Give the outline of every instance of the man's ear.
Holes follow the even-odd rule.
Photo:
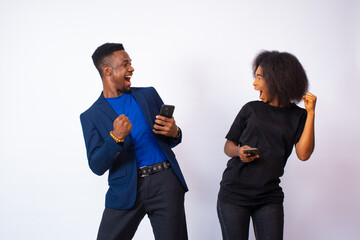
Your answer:
[[[109,66],[105,66],[103,69],[103,76],[110,76],[112,73],[112,68]]]

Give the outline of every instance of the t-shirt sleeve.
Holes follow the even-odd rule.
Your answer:
[[[301,115],[298,128],[296,133],[295,144],[300,140],[305,124],[307,116],[307,112],[304,110],[302,115]]]
[[[245,116],[246,108],[243,107],[239,112],[230,128],[229,132],[227,133],[226,138],[227,139],[236,143],[239,144],[239,140],[241,135],[243,131],[246,126],[246,118]]]

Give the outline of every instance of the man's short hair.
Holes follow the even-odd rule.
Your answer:
[[[95,66],[99,72],[102,77],[102,69],[104,66],[104,59],[109,56],[112,55],[113,52],[120,50],[125,50],[122,44],[118,43],[105,43],[97,48],[93,54],[92,57],[93,62]]]

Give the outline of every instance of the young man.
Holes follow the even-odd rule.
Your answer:
[[[132,239],[143,217],[147,214],[151,222],[155,239],[180,240],[187,239],[187,233],[184,206],[184,194],[188,189],[175,156],[171,149],[181,142],[182,134],[175,122],[174,118],[168,118],[158,115],[163,102],[154,88],[131,88],[131,80],[134,70],[131,64],[131,59],[121,44],[111,43],[106,43],[97,48],[92,57],[94,63],[100,74],[103,84],[103,91],[97,101],[86,111],[80,117],[87,151],[87,155],[90,168],[96,175],[101,175],[109,170],[108,182],[109,188],[106,195],[105,208],[98,234],[98,240]]]

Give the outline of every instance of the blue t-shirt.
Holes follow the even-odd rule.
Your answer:
[[[146,166],[150,165],[167,160],[166,157],[158,144],[153,132],[149,127],[144,116],[140,107],[132,95],[128,93],[124,93],[118,97],[112,98],[105,98],[119,116],[120,115],[123,114],[128,117],[132,125],[132,129],[130,133],[134,147],[138,167]]]

